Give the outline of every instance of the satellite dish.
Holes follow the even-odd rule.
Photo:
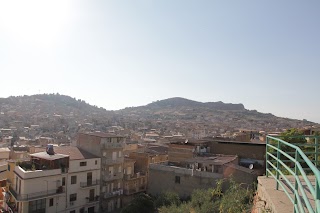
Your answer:
[[[188,143],[188,139],[186,139],[185,142],[186,145]]]
[[[249,166],[249,170],[250,168],[252,170],[254,167],[253,163],[252,165],[251,163]]]

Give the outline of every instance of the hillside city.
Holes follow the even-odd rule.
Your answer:
[[[49,212],[87,213],[108,212],[134,212],[126,209],[142,195],[157,197],[162,193],[174,190],[181,200],[188,201],[193,195],[194,190],[219,187],[219,180],[223,180],[221,191],[226,192],[233,181],[253,189],[258,177],[266,173],[266,141],[268,135],[276,137],[294,129],[305,135],[317,135],[320,131],[320,125],[310,121],[278,117],[269,113],[261,113],[255,110],[247,110],[243,104],[229,104],[221,102],[212,102],[204,103],[181,98],[173,98],[156,101],[144,106],[126,108],[121,110],[109,111],[65,95],[55,94],[38,94],[40,95],[11,97],[0,99],[0,180],[1,186],[0,207],[3,212],[25,213],[30,212],[40,213]],[[166,212],[164,208],[159,207],[156,212]]]

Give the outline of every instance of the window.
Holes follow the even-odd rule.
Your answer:
[[[86,166],[87,164],[87,162],[85,160],[84,162],[80,162],[80,166]]]
[[[95,160],[95,165],[97,165],[97,160]]]
[[[77,176],[71,176],[71,184],[76,184],[77,180]]]
[[[29,212],[36,213],[45,213],[46,211],[46,199],[39,199],[41,200],[37,200],[31,201],[29,203]]]
[[[77,199],[77,195],[75,192],[74,194],[70,194],[70,201],[69,199],[70,202],[78,200]]]
[[[10,171],[10,165],[8,163],[8,171]]]
[[[109,175],[111,175],[112,176],[114,172],[113,167],[109,167]]]
[[[122,169],[120,165],[118,168],[118,173],[121,173],[122,171]]]
[[[62,177],[62,186],[65,186],[65,177]]]
[[[54,205],[54,201],[53,198],[50,198],[49,201],[49,205],[50,207]]]
[[[120,159],[122,156],[122,152],[120,150],[118,154],[119,156]]]
[[[73,210],[68,213],[77,213],[75,212],[77,211]]]
[[[112,160],[116,160],[117,158],[117,152],[112,152]]]
[[[180,183],[180,176],[175,176],[175,183],[181,184]]]

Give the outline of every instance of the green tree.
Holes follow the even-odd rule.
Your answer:
[[[248,188],[247,189],[243,188],[240,184],[237,183],[232,180],[230,180],[230,185],[228,189],[224,194],[221,199],[219,203],[219,209],[220,213],[234,213],[249,212],[251,211],[254,194],[253,190]]]
[[[151,213],[155,212],[154,202],[152,198],[148,195],[143,193],[138,195],[137,195],[130,204],[121,210],[121,213]]]
[[[167,204],[159,208],[159,212],[162,213],[207,213],[218,212],[219,208],[219,202],[218,202],[222,195],[222,180],[218,180],[216,188],[202,189],[197,189],[192,192],[191,199],[189,202],[184,202],[180,204],[176,201],[171,203],[169,206],[170,202],[162,202],[162,204],[165,203]],[[171,195],[165,197],[168,198],[172,197],[172,193]],[[177,197],[174,198],[177,199]]]
[[[155,206],[156,208],[164,206],[169,206],[174,205],[179,206],[181,202],[178,194],[174,192],[170,191],[165,191],[158,196],[155,201]]]
[[[179,205],[180,206],[174,205],[168,206],[164,206],[159,209],[159,213],[195,213],[195,212],[192,208],[190,204],[191,203],[188,203],[184,202]]]
[[[191,199],[190,203],[193,209],[198,213],[207,213],[216,212],[218,208],[218,200],[221,198],[222,194],[222,180],[218,180],[217,183],[216,188],[210,188],[206,190],[197,189],[193,191],[192,196],[191,194]]]
[[[280,135],[280,138],[285,141],[298,146],[306,155],[310,160],[314,160],[315,158],[315,154],[309,154],[315,151],[315,147],[313,146],[316,140],[312,139],[311,139],[307,141],[305,137],[304,132],[294,128],[288,130],[284,132]],[[294,158],[295,158],[295,151],[292,147],[285,146],[280,148],[289,154]],[[307,168],[308,167],[306,163],[302,162],[300,163],[303,168]],[[286,156],[281,158],[283,158],[287,160]],[[293,166],[293,162],[292,164],[288,166]]]

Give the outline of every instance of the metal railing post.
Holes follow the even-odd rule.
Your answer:
[[[279,181],[278,183],[279,179],[279,172],[280,162],[279,164],[280,158],[280,151],[279,153],[280,148],[281,144],[280,146],[280,142],[278,139],[277,143],[278,141],[277,150],[277,164],[276,179],[277,179],[276,184],[276,190],[280,189],[279,188]]]
[[[316,206],[315,204],[315,212],[318,212],[316,213],[320,212],[320,184],[319,182],[320,180],[316,179],[315,189],[315,193],[316,197],[315,202]],[[320,173],[319,171],[318,175]]]
[[[299,157],[297,149],[295,152],[295,161],[296,159],[295,165],[295,183],[294,198],[294,213],[296,213],[296,209],[295,207],[297,204],[298,197],[296,196],[299,196],[298,189],[298,182],[296,177],[298,177],[298,169],[296,161],[297,162],[299,162]]]
[[[268,177],[268,148],[269,140],[268,136],[266,136],[266,177]]]
[[[318,138],[319,137],[315,136],[315,158],[314,156],[315,163],[315,165],[318,169]]]

